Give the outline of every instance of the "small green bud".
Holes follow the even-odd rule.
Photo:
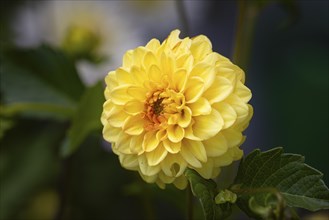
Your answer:
[[[228,202],[233,204],[235,203],[237,199],[237,195],[234,193],[226,189],[221,191],[220,191],[215,198],[215,203],[218,204],[223,204]]]

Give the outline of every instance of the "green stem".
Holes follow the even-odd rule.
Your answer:
[[[259,13],[259,7],[251,2],[244,0],[238,0],[238,15],[236,31],[236,36],[234,45],[233,58],[233,62],[239,65],[242,69],[247,70],[248,64],[250,57],[250,52],[252,44],[254,30],[257,17]]]
[[[193,220],[193,201],[194,197],[191,190],[190,186],[188,186],[186,190],[187,190],[187,220]]]
[[[151,220],[155,219],[155,215],[153,211],[153,207],[152,206],[150,193],[148,189],[144,189],[144,194],[142,198],[142,201],[143,207],[145,211],[145,219],[147,220]]]
[[[66,107],[58,105],[51,104],[35,103],[12,103],[14,104],[10,104],[3,106],[1,106],[0,113],[1,114],[6,116],[10,116],[21,113],[26,112],[39,112],[56,114],[56,115],[64,117],[71,117],[73,114],[73,108]]]
[[[280,220],[283,215],[283,213],[285,205],[285,201],[282,195],[278,189],[273,187],[255,188],[245,188],[241,189],[239,185],[234,185],[230,187],[230,191],[234,192],[235,193],[239,196],[243,195],[244,194],[251,195],[259,193],[269,193],[274,194],[278,202],[280,213],[277,214],[279,214],[279,218]]]
[[[182,31],[184,35],[189,36],[190,32],[189,31],[189,25],[186,13],[186,11],[185,9],[183,0],[176,0],[177,12],[178,10],[178,15],[182,24]]]
[[[70,181],[70,177],[71,165],[72,157],[68,157],[70,158],[63,159],[61,162],[61,172],[58,178],[58,187],[59,201],[59,205],[57,210],[55,214],[53,219],[56,220],[61,220],[64,218],[66,206],[67,204],[68,196]]]

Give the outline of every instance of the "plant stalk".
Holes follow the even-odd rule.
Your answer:
[[[256,20],[259,13],[260,9],[254,2],[250,1],[242,0],[238,0],[238,16],[237,20],[236,33],[234,45],[233,56],[233,62],[240,66],[242,69],[247,70],[250,57],[250,53],[253,41],[253,38]]]
[[[181,22],[182,26],[182,31],[185,36],[189,36],[190,35],[189,24],[187,17],[186,11],[185,9],[183,0],[176,0],[176,6],[179,18]]]

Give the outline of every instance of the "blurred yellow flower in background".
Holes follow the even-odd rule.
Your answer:
[[[245,77],[244,72],[226,58],[213,51],[211,43],[206,36],[200,35],[193,38],[179,39],[180,30],[174,30],[162,44],[156,39],[152,39],[146,46],[127,51],[124,56],[122,67],[108,73],[106,77],[105,101],[101,120],[104,126],[103,131],[104,138],[112,144],[113,152],[118,155],[121,165],[128,170],[138,171],[146,182],[155,183],[162,188],[167,184],[173,183],[176,187],[182,189],[186,187],[187,181],[183,173],[187,167],[194,169],[202,176],[207,179],[216,177],[220,172],[220,168],[240,159],[243,154],[239,147],[245,139],[242,133],[248,125],[253,113],[252,108],[248,103],[251,98],[251,91],[244,85]]]
[[[77,66],[81,78],[85,84],[91,85],[104,77],[110,67],[114,69],[120,66],[122,56],[127,49],[140,45],[142,41],[139,32],[127,18],[130,15],[123,15],[124,9],[119,1],[46,1],[36,5],[32,2],[27,2],[26,6],[22,8],[20,12],[15,18],[13,22],[14,41],[16,45],[23,47],[32,47],[44,43],[52,45],[61,48],[71,56],[78,59]],[[98,61],[105,61],[101,63]]]

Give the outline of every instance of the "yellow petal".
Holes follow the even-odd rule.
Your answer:
[[[118,68],[116,71],[116,76],[117,80],[120,85],[125,84],[134,84],[133,78],[131,74],[132,73],[130,73],[126,71],[122,68]]]
[[[149,51],[144,47],[140,46],[133,50],[133,54],[132,59],[133,57],[133,64],[136,66],[142,66],[142,64],[145,54]]]
[[[128,95],[127,91],[130,86],[130,85],[125,84],[125,85],[118,86],[111,91],[110,96],[113,103],[119,105],[124,105],[124,104],[132,99],[132,97]]]
[[[215,79],[216,75],[215,71],[215,67],[203,62],[202,63],[198,63],[198,64],[194,66],[190,74],[190,76],[196,76],[201,77],[204,82],[204,88],[205,90],[209,88],[211,86]]]
[[[160,43],[158,39],[154,39],[154,38],[150,40],[145,47],[153,52],[154,52],[159,48],[160,44]]]
[[[143,140],[143,135],[138,135],[136,136],[132,136],[131,138],[130,147],[130,151],[134,154],[136,154],[141,155],[144,151],[142,146]]]
[[[222,134],[223,134],[227,142],[229,147],[233,147],[240,146],[242,143],[244,139],[242,133],[238,131],[231,129],[225,129],[227,130],[223,130]]]
[[[208,115],[203,115],[192,117],[196,121],[195,122],[192,127],[194,135],[202,139],[203,140],[208,139],[212,137],[218,133],[222,128],[224,124],[224,122],[221,116],[216,110],[212,109],[211,113]]]
[[[249,113],[249,109],[248,105],[241,100],[237,95],[233,94],[231,94],[226,100],[227,103],[231,105],[234,109],[237,115],[237,119],[236,123],[240,123],[244,118],[248,117]]]
[[[159,164],[166,156],[168,152],[167,151],[163,146],[162,144],[159,144],[157,148],[150,152],[145,152],[149,167],[150,166],[155,166]]]
[[[127,154],[131,154],[130,147],[131,136],[126,134],[122,131],[121,131],[118,136],[118,138],[116,142],[115,146],[118,152],[119,151],[120,153]]]
[[[190,49],[193,55],[196,60],[201,60],[206,57],[206,56],[212,52],[212,46],[210,41],[207,37],[203,35],[200,35],[192,39],[192,44]]]
[[[147,132],[144,136],[143,143],[142,142],[143,149],[147,152],[153,151],[158,145],[159,144],[159,140],[156,137],[156,131],[151,131]]]
[[[140,115],[135,115],[137,116],[132,116],[128,117],[128,118],[125,122],[122,129],[123,129],[124,132],[130,135],[137,135],[141,134],[144,130],[144,119],[141,118]]]
[[[129,69],[133,64],[133,50],[129,50],[124,54],[123,59],[123,67]]]
[[[168,176],[163,173],[164,172],[159,172],[158,178],[163,182],[166,184],[171,184],[174,180],[176,178]]]
[[[167,132],[164,128],[163,130],[159,130],[156,134],[156,138],[160,141],[162,141],[166,139],[167,139]]]
[[[150,175],[152,176],[145,175],[140,172],[140,174],[143,180],[148,183],[155,183],[153,182],[157,181],[158,177],[158,174]]]
[[[202,94],[204,90],[204,82],[201,77],[197,77],[195,76],[188,79],[187,82],[184,94],[185,96],[186,103],[192,103],[198,100],[199,98]]]
[[[217,75],[225,78],[230,81],[232,85],[235,85],[237,81],[237,75],[235,71],[231,68],[232,66],[232,64],[229,64],[226,66],[227,65],[223,66],[223,65],[216,67],[216,71]]]
[[[104,96],[106,100],[109,100],[110,99],[110,95],[111,91],[107,86],[104,91]]]
[[[136,84],[142,86],[143,86],[143,82],[144,83],[146,78],[148,77],[145,71],[139,67],[135,66],[132,66],[131,70],[130,71],[134,79],[135,83]]]
[[[150,66],[150,68],[148,74],[149,72],[149,79],[154,82],[161,82],[162,77],[162,73],[158,66],[157,65],[154,65]]]
[[[233,90],[233,86],[230,82],[230,81],[223,77],[217,76],[216,77],[214,81],[214,82],[209,89],[206,90],[203,95],[211,104],[217,102],[219,102],[223,100],[231,94]]]
[[[115,127],[122,127],[125,121],[129,116],[123,109],[121,106],[114,105],[108,114],[108,118],[107,119],[109,124],[110,124]]]
[[[164,183],[158,178],[155,183],[156,183],[159,188],[161,189],[165,189],[166,188],[166,184]]]
[[[158,60],[154,54],[155,53],[149,52],[148,51],[144,57],[143,65],[146,70],[147,70],[153,65],[157,65],[155,66],[159,65]]]
[[[237,114],[232,106],[225,102],[221,102],[213,104],[213,106],[221,115],[224,121],[224,124],[223,129],[229,128],[230,127],[235,123],[237,118]]]
[[[123,167],[129,170],[136,170],[138,165],[139,165],[138,158],[136,155],[126,154],[120,154],[119,157],[120,162]]]
[[[172,142],[167,139],[163,141],[163,145],[168,152],[174,154],[179,152],[181,148],[181,142],[177,142],[177,143]]]
[[[203,163],[201,168],[197,168],[196,170],[203,178],[208,179],[212,178],[213,170],[214,166],[213,161],[214,160],[210,159],[205,163]]]
[[[214,165],[217,167],[221,167],[230,165],[233,161],[233,159],[230,153],[230,148],[224,155],[217,157],[213,159],[214,161]]]
[[[205,163],[207,160],[207,155],[204,147],[203,142],[199,141],[188,140],[184,140],[182,144],[184,145],[183,148],[190,151],[195,157],[196,158],[200,161]]]
[[[160,61],[161,65],[162,74],[171,76],[174,72],[175,68],[175,63],[172,54],[168,52],[168,54],[166,53],[162,53]]]
[[[174,114],[168,114],[168,118],[169,117],[167,122],[169,125],[173,125],[177,124],[178,117],[178,113]]]
[[[234,93],[245,103],[246,103],[251,99],[252,95],[250,89],[245,86],[241,81],[238,81],[236,85],[236,87]]]
[[[147,90],[144,88],[142,87],[132,86],[127,89],[127,94],[135,99],[139,101],[144,102],[146,98]]]
[[[190,38],[187,37],[182,40],[178,41],[176,44],[172,49],[177,56],[181,55],[182,54],[188,54],[190,51],[190,47],[192,42]]]
[[[247,115],[243,117],[239,117],[235,124],[233,125],[236,130],[242,131],[246,129],[249,124],[251,117],[252,119],[253,113],[253,107],[251,105],[247,104],[248,108],[248,115]]]
[[[180,37],[179,39],[180,31],[176,29],[177,30],[172,31],[165,41],[164,43],[171,49],[180,41],[181,41]]]
[[[121,129],[120,128],[116,128],[110,125],[111,124],[106,124],[103,129],[103,136],[105,140],[111,143],[113,143],[117,141],[119,133],[121,132]]]
[[[111,100],[106,100],[103,105],[103,111],[101,117],[101,121],[104,126],[107,122],[108,124],[108,119],[110,111],[111,111],[114,106],[114,105]]]
[[[182,128],[178,125],[169,125],[167,129],[168,139],[173,142],[176,143],[180,141],[184,138],[184,129]]]
[[[193,130],[193,126],[195,123],[194,119],[192,117],[191,124],[186,128],[185,129],[185,135],[184,137],[188,139],[193,140],[201,141],[202,139],[194,135]]]
[[[202,165],[201,162],[197,159],[190,149],[188,145],[184,142],[182,143],[182,147],[180,153],[180,154],[185,160],[189,165],[195,168],[199,168],[203,166]]]
[[[216,64],[220,59],[221,57],[219,56],[221,55],[215,52],[213,52],[211,53],[206,56],[205,57],[202,61],[202,63],[206,63],[212,66],[215,65],[216,65]],[[228,60],[227,57],[226,59]]]
[[[203,141],[204,146],[208,156],[211,157],[217,157],[222,155],[227,152],[228,146],[226,139],[223,135],[221,131],[220,133],[219,133],[215,136],[207,140]]]
[[[229,165],[234,161],[232,160],[240,160],[243,155],[243,151],[241,150],[237,147],[231,147],[233,148],[229,148],[227,152],[221,156],[213,158],[215,167],[221,167]]]
[[[182,91],[185,87],[186,82],[187,78],[187,73],[185,69],[178,69],[172,76],[172,88],[176,90],[177,91]]]
[[[207,99],[203,98],[205,97],[200,97],[196,102],[188,104],[188,106],[191,110],[192,112],[192,116],[205,115],[210,114],[212,109],[210,104]]]
[[[177,121],[179,126],[181,126],[183,128],[187,127],[191,123],[192,113],[190,108],[186,107],[184,107],[178,115]]]
[[[192,70],[193,66],[194,59],[192,55],[188,53],[189,54],[184,54],[180,56],[176,59],[176,68],[181,69],[185,69],[188,74],[191,70]]]
[[[138,157],[139,165],[141,173],[147,176],[151,176],[157,174],[160,170],[161,169],[160,166],[155,166],[157,165],[151,166],[148,162],[147,155],[142,155]]]
[[[127,113],[131,115],[135,115],[139,114],[144,111],[144,103],[139,101],[133,100],[128,102],[124,105],[123,110]]]
[[[116,72],[114,71],[110,71],[106,77],[105,78],[105,82],[107,86],[106,88],[110,91],[112,91],[112,89],[117,87],[118,86],[118,82],[116,76]],[[109,98],[107,97],[106,97],[107,99]]]
[[[241,159],[243,155],[243,151],[238,147],[235,147],[231,148],[232,152],[232,156],[233,160],[239,160]]]
[[[186,188],[188,184],[186,177],[184,175],[182,175],[178,177],[174,180],[173,184],[179,189],[182,190]]]
[[[187,166],[187,162],[184,159],[180,154],[168,154],[166,158],[166,159],[161,162],[161,168],[164,173],[168,176],[175,177],[182,175],[185,170]]]

